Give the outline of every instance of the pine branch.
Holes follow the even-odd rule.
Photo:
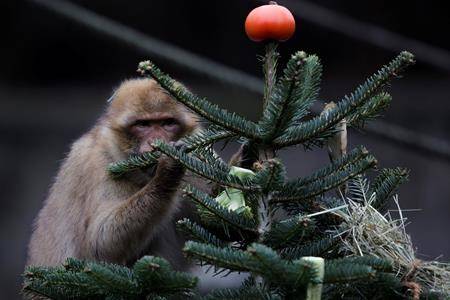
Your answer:
[[[272,249],[262,244],[253,243],[247,250],[258,264],[259,269],[253,273],[263,276],[266,281],[272,284],[289,287],[289,289],[302,289],[309,283],[315,280],[316,276],[316,270],[313,269],[313,264],[306,261],[297,261],[289,262],[283,259]]]
[[[186,145],[186,153],[200,148],[204,148],[213,144],[221,140],[228,140],[238,136],[234,133],[223,129],[217,126],[211,125],[205,130],[201,130],[191,135],[186,136],[182,140]]]
[[[128,299],[137,297],[139,291],[136,283],[130,270],[124,267],[116,265],[105,265],[93,263],[88,263],[83,271],[92,281],[92,282],[98,289],[97,293],[103,295],[115,295],[115,296]]]
[[[367,297],[371,297],[375,294],[379,295],[379,299],[405,299],[402,294],[402,290],[404,290],[404,287],[400,279],[394,274],[389,273],[377,272],[374,279],[367,281],[366,279],[359,283],[361,287],[360,290],[364,290]],[[433,299],[425,296],[424,299]]]
[[[132,171],[149,167],[155,167],[157,163],[157,160],[160,156],[160,154],[155,152],[146,152],[139,155],[132,155],[126,160],[110,164],[107,170],[113,178],[120,178],[125,174]]]
[[[376,118],[380,116],[381,112],[387,109],[392,100],[392,96],[387,93],[383,92],[376,95],[371,98],[363,105],[359,108],[352,114],[349,115],[346,119],[348,125],[359,128],[364,128],[365,123]]]
[[[333,259],[332,262],[336,264],[355,264],[366,265],[371,267],[375,270],[385,272],[392,272],[393,270],[392,262],[385,259],[383,259],[373,256],[368,255],[364,256],[356,256]]]
[[[193,294],[193,289],[197,286],[198,279],[189,274],[176,271],[174,271],[168,262],[162,258],[151,256],[145,256],[137,261],[134,265],[132,270],[140,287],[144,294],[155,294],[159,296],[172,295],[187,296]]]
[[[25,273],[24,294],[34,297],[45,297],[51,299],[142,299],[152,294],[165,295],[191,295],[197,283],[197,279],[188,274],[173,271],[168,262],[161,258],[146,256],[135,263],[133,269],[118,265],[112,264],[80,261],[72,258],[67,260],[64,267],[27,267]]]
[[[228,174],[230,171],[230,166],[216,153],[212,147],[213,146],[207,146],[203,148],[198,148],[192,151],[191,153],[197,158],[208,165],[209,165],[215,169]]]
[[[204,297],[201,298],[201,300],[231,300],[229,299],[236,300],[240,299],[253,300],[282,300],[281,296],[274,293],[264,288],[256,286],[247,286],[237,289],[222,289],[213,291]]]
[[[375,201],[370,204],[376,208],[382,208],[386,203],[389,198],[401,184],[405,183],[408,179],[408,170],[401,168],[395,168],[393,169],[382,169],[379,174],[374,181],[370,190],[369,194],[375,193]]]
[[[122,267],[111,265],[109,266],[101,264],[87,263],[85,268],[76,272],[70,271],[60,267],[47,268],[43,267],[28,267],[25,273],[25,277],[24,292],[32,295],[45,295],[45,297],[52,299],[65,299],[69,298],[82,299],[106,298],[110,295],[114,295],[125,298],[132,299],[137,298],[138,289],[130,274],[123,276],[123,270],[117,271]]]
[[[185,168],[202,177],[225,186],[236,188],[242,190],[256,190],[260,188],[252,184],[251,180],[247,179],[240,179],[236,176],[233,176],[220,170],[213,165],[208,164],[195,157],[191,154],[187,154],[183,151],[161,141],[156,141],[151,145],[157,150],[181,163]]]
[[[81,299],[87,299],[92,295],[98,295],[98,287],[94,285],[92,281],[84,273],[66,272],[64,268],[58,267],[42,267],[28,266],[24,273],[24,280],[23,293],[35,297],[45,297],[49,299],[62,299],[66,298]]]
[[[283,119],[290,103],[295,88],[298,84],[298,78],[303,61],[307,54],[303,52],[298,52],[292,56],[284,72],[285,73],[279,84],[278,84],[268,100],[264,109],[262,118],[259,123],[259,125],[262,131],[264,139],[268,140],[272,138],[275,133],[279,130]]]
[[[317,96],[321,74],[321,66],[316,56],[307,56],[305,52],[299,51],[291,57],[284,71],[284,75],[276,87],[263,113],[263,116],[259,124],[263,134],[263,138],[267,141],[271,141],[275,136],[281,133],[288,127],[295,124],[297,121],[307,114],[309,108]]]
[[[199,97],[193,94],[182,85],[166,74],[165,74],[150,61],[144,61],[139,64],[138,70],[141,74],[150,76],[156,80],[172,97],[192,110],[202,117],[211,122],[237,134],[253,139],[259,139],[259,130],[256,124],[243,118],[234,113],[231,113],[224,109],[220,108],[216,105],[209,102],[205,99]]]
[[[291,260],[298,259],[304,256],[322,256],[336,245],[339,241],[339,239],[335,237],[328,236],[321,239],[298,246],[281,249],[281,256],[285,259]]]
[[[286,177],[286,171],[283,164],[279,159],[275,158],[276,159],[271,159],[264,161],[261,167],[262,169],[258,172],[257,172],[252,180],[256,184],[264,188],[263,192],[267,193],[273,190],[279,189],[284,184]]]
[[[300,144],[307,148],[327,144],[331,150],[337,143],[340,149],[346,149],[346,124],[358,127],[377,117],[391,102],[391,96],[382,90],[389,82],[414,61],[413,54],[403,52],[336,104],[328,105],[323,114],[304,120],[318,95],[322,69],[318,56],[296,52],[288,62],[281,78],[277,80],[277,43],[267,44],[264,60],[265,79],[263,113],[257,124],[193,94],[189,90],[166,74],[149,61],[140,62],[138,71],[143,75],[153,78],[172,98],[212,124],[209,128],[182,138],[182,147],[160,141],[153,142],[153,150],[110,165],[108,171],[112,177],[119,177],[134,170],[156,167],[161,157],[169,157],[189,171],[224,188],[213,197],[189,184],[184,190],[184,195],[196,205],[201,221],[200,225],[188,219],[177,221],[177,228],[194,240],[186,243],[183,250],[187,256],[214,268],[215,276],[224,272],[247,272],[251,275],[240,288],[215,291],[199,299],[298,299],[319,300],[321,296],[335,298],[369,298],[392,299],[398,296],[407,296],[403,282],[411,283],[416,274],[401,277],[394,273],[393,262],[373,256],[351,256],[342,246],[351,233],[346,226],[342,208],[358,205],[358,201],[381,207],[400,184],[407,180],[408,172],[400,168],[382,170],[371,187],[361,174],[376,164],[376,159],[363,147],[359,147],[306,177],[286,182],[286,170],[281,161],[275,157],[278,149]],[[146,256],[136,262],[132,268],[108,263],[82,261],[70,257],[62,267],[27,267],[23,293],[35,299],[104,299],[108,300],[131,299],[183,299],[194,296],[198,279],[186,273],[174,271],[169,262],[160,257]],[[231,167],[218,156],[213,147],[217,141],[227,141],[239,139],[245,143],[240,154],[240,167]],[[325,199],[325,193],[351,180],[348,190],[353,199]],[[274,221],[276,207],[291,207],[298,214],[279,221]],[[428,282],[421,287],[414,288],[417,294],[429,292]],[[335,140],[327,140],[335,134]],[[343,200],[345,205],[337,206]]]
[[[368,256],[362,257],[348,257],[337,259],[327,261],[325,267],[325,275],[324,282],[336,284],[343,283],[347,288],[340,292],[341,297],[345,294],[347,298],[352,294],[344,290],[354,290],[361,289],[362,293],[358,292],[359,296],[366,295],[371,298],[375,294],[381,296],[376,299],[390,299],[394,296],[399,296],[398,292],[401,288],[400,280],[393,275],[385,272],[392,272],[392,266],[391,262],[379,258]],[[354,285],[347,285],[351,281],[355,281]]]
[[[313,275],[313,271],[308,263],[298,261],[293,264],[281,259],[275,251],[263,245],[254,243],[245,251],[229,248],[220,248],[210,245],[190,241],[185,244],[184,251],[188,256],[200,261],[200,262],[212,265],[216,268],[221,268],[239,272],[247,272],[264,277],[264,279],[273,284],[277,284],[283,286],[290,286],[291,288],[305,286]]]
[[[201,130],[191,135],[184,137],[181,141],[186,144],[185,152],[188,153],[198,149],[203,149],[221,140],[230,139],[236,136],[236,134],[219,128],[215,126],[211,126],[206,130]],[[115,178],[119,178],[125,174],[131,171],[148,167],[156,166],[157,160],[160,156],[160,153],[153,151],[137,155],[136,154],[132,155],[127,159],[119,162],[113,163],[109,166],[107,171]]]
[[[354,281],[350,284],[345,282],[341,283],[327,284],[322,297],[323,300],[344,299],[366,299],[381,300],[388,299],[397,300],[406,299],[403,291],[403,286],[399,278],[392,274],[377,272],[373,278],[363,278],[357,281]]]
[[[362,174],[357,176],[348,181],[348,189],[347,198],[362,203],[370,203],[372,202],[374,197],[373,195],[374,194],[369,192],[369,188],[370,188],[368,180]]]
[[[371,279],[375,278],[376,272],[374,269],[369,266],[352,263],[338,263],[331,261],[327,261],[325,265],[325,270],[324,283],[336,283],[353,281],[363,279]]]
[[[63,268],[64,266],[65,270],[75,272],[80,272],[84,270],[87,264],[87,262],[82,260],[80,260],[73,258],[67,258],[63,265]]]
[[[343,100],[339,101],[334,109],[327,114],[320,115],[308,121],[304,122],[299,125],[288,128],[283,135],[274,140],[276,148],[280,148],[300,144],[320,144],[334,133],[334,126],[339,123],[342,119],[354,114],[359,108],[363,107],[368,100],[383,87],[394,77],[398,76],[399,73],[408,66],[414,63],[413,55],[404,51],[393,60],[389,65],[385,66],[372,76],[363,84],[358,87],[350,96],[345,96]]]
[[[238,214],[237,212],[229,210],[220,205],[216,200],[211,198],[206,194],[192,186],[188,185],[184,191],[185,195],[197,204],[200,210],[205,210],[214,216],[216,220],[223,224],[225,227],[231,226],[237,229],[255,234],[256,234],[256,224],[254,220],[245,217],[241,214]]]
[[[312,174],[306,177],[293,180],[289,181],[285,186],[286,189],[297,189],[305,185],[322,179],[330,175],[346,168],[351,164],[356,162],[369,155],[369,153],[365,147],[359,146],[354,149],[346,155],[343,156],[335,161],[331,163],[327,166],[316,171]]]
[[[244,251],[235,249],[229,247],[221,248],[212,245],[189,241],[185,243],[183,250],[188,257],[194,258],[199,261],[213,266],[216,268],[224,268],[232,271],[241,272],[248,272],[258,270],[257,264],[252,260],[252,256],[248,253]]]
[[[177,221],[177,229],[183,232],[186,236],[195,241],[207,244],[210,244],[219,247],[225,247],[227,243],[221,240],[213,234],[206,229],[192,221],[188,219],[184,218],[185,219]]]
[[[272,200],[273,202],[300,201],[312,198],[322,194],[329,190],[330,190],[343,184],[349,179],[354,177],[359,174],[376,165],[377,160],[370,154],[356,162],[351,164],[345,168],[320,179],[298,188],[285,186],[282,190],[274,194]]]
[[[308,55],[304,60],[304,64],[298,79],[298,86],[295,92],[294,99],[290,108],[289,109],[293,115],[287,118],[287,122],[284,126],[284,129],[298,124],[302,118],[308,114],[310,108],[316,100],[319,93],[322,74],[322,66],[319,58],[315,55]]]
[[[276,223],[272,224],[271,230],[267,232],[263,239],[263,243],[276,249],[284,248],[298,245],[302,240],[310,238],[313,233],[318,229],[311,219],[299,215]]]

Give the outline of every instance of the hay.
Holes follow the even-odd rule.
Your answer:
[[[342,242],[339,250],[347,255],[354,256],[371,255],[392,261],[396,275],[402,279],[406,286],[416,283],[424,290],[450,296],[450,264],[436,261],[423,261],[416,258],[415,251],[410,238],[405,229],[407,220],[399,206],[397,195],[393,197],[398,209],[398,216],[394,217],[391,211],[383,215],[371,205],[376,199],[375,193],[368,195],[368,181],[361,177],[352,181],[349,185],[350,197],[344,199],[348,207],[334,212],[344,220],[334,233],[341,238]]]

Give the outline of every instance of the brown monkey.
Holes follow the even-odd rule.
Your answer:
[[[151,144],[156,138],[169,142],[176,141],[181,137],[198,129],[196,116],[170,98],[155,81],[148,79],[136,79],[124,82],[116,91],[107,110],[90,131],[74,143],[69,154],[62,165],[48,197],[36,220],[29,247],[28,265],[56,265],[61,263],[68,257],[125,264],[129,264],[144,254],[153,254],[166,258],[177,268],[182,268],[183,262],[181,251],[182,242],[175,232],[174,223],[175,214],[181,210],[179,196],[177,192],[184,175],[183,167],[173,160],[164,156],[160,158],[154,176],[149,175],[144,171],[137,171],[123,179],[114,180],[107,174],[106,169],[109,164],[127,158],[129,154],[151,150]]]

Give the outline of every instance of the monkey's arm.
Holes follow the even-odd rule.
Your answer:
[[[143,249],[142,248],[151,238],[159,228],[167,222],[176,204],[175,201],[177,189],[184,174],[184,168],[178,163],[169,158],[165,157],[160,159],[155,175],[143,188],[126,200],[122,202],[105,212],[100,210],[94,221],[91,225],[88,235],[88,242],[90,250],[96,259],[100,260],[115,261],[119,263],[123,263]]]

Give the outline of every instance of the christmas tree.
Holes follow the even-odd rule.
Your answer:
[[[376,158],[361,146],[347,152],[347,127],[363,128],[366,122],[375,118],[389,105],[391,98],[383,89],[408,66],[414,63],[414,56],[406,51],[401,53],[340,101],[328,104],[320,115],[312,116],[310,110],[318,95],[322,68],[318,57],[301,51],[292,55],[281,75],[277,77],[278,41],[286,40],[294,33],[295,22],[287,9],[273,3],[253,10],[247,19],[246,30],[251,40],[267,42],[263,63],[265,87],[260,121],[253,122],[196,96],[149,61],[140,62],[138,70],[140,74],[154,79],[175,99],[202,117],[209,125],[203,130],[183,139],[183,148],[159,141],[154,143],[154,150],[111,165],[108,171],[113,177],[119,177],[132,170],[154,166],[161,155],[166,155],[178,161],[190,172],[214,184],[215,188],[208,193],[188,184],[184,189],[185,197],[197,205],[199,221],[186,219],[178,221],[178,228],[191,239],[184,246],[184,253],[196,263],[211,266],[214,273],[225,276],[231,272],[245,272],[250,275],[239,288],[218,290],[202,297],[196,292],[197,279],[190,274],[174,271],[165,259],[151,256],[143,257],[130,268],[118,265],[69,259],[60,267],[27,267],[23,292],[26,296],[44,299],[167,299],[188,297],[210,299],[371,299],[438,298],[449,296],[449,273],[447,265],[417,260],[408,235],[404,231],[403,217],[396,219],[382,212],[387,203],[392,200],[396,187],[407,180],[408,172],[399,168],[379,170],[371,185],[364,174],[377,165]],[[277,156],[280,149],[299,145],[307,149],[327,147],[331,163],[306,177],[288,179],[283,163]],[[233,140],[243,144],[236,165],[227,164],[214,150],[214,143]],[[275,31],[273,21],[283,23]]]

